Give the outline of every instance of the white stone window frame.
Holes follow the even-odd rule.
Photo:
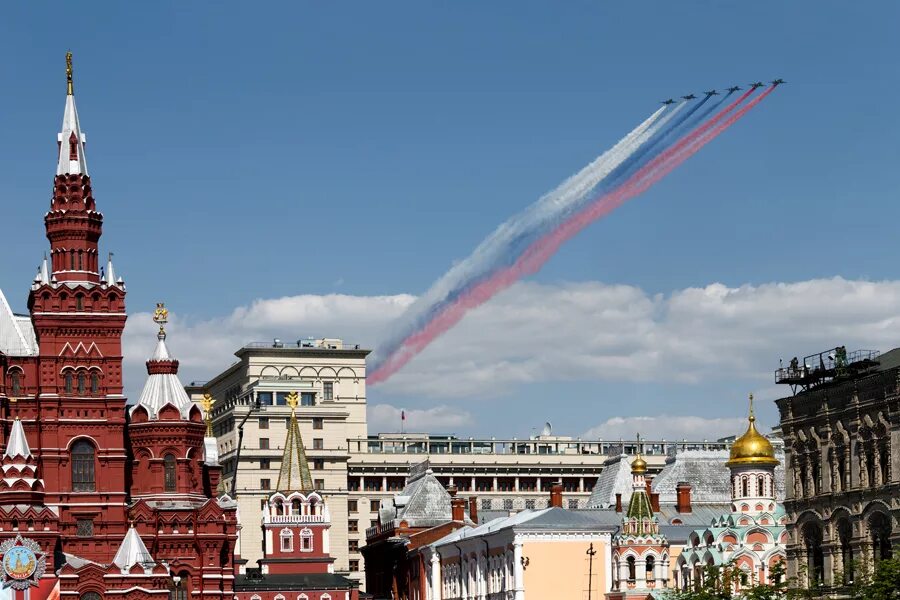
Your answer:
[[[284,528],[279,532],[280,546],[281,552],[294,552],[294,536],[292,530],[288,528]]]
[[[303,528],[300,532],[300,551],[308,553],[314,551],[314,538],[312,530],[308,528]]]

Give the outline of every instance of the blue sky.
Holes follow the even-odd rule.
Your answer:
[[[28,286],[45,245],[41,218],[49,200],[55,142],[64,103],[64,52],[75,53],[76,93],[98,205],[107,218],[103,246],[116,252],[118,270],[128,278],[130,311],[146,311],[163,298],[186,325],[223,319],[259,299],[336,293],[364,297],[419,293],[497,225],[595,157],[650,113],[662,98],[780,76],[790,83],[660,184],[570,242],[531,282],[551,291],[586,282],[632,286],[651,298],[720,282],[730,288],[840,276],[847,280],[900,280],[900,263],[895,259],[900,121],[896,116],[899,6],[893,2],[547,2],[521,2],[155,3],[151,9],[133,3],[95,2],[73,11],[67,3],[11,4],[0,26],[4,87],[0,157],[5,180],[4,244],[11,259],[0,262],[0,285],[16,309],[23,310]],[[371,404],[425,411],[441,407],[470,415],[458,421],[421,423],[475,434],[524,435],[547,419],[574,436],[614,416],[677,414],[734,417],[748,389],[764,390],[778,357],[808,352],[842,341],[807,336],[799,331],[797,348],[768,348],[772,365],[730,376],[671,378],[618,377],[611,369],[537,372],[481,394],[476,384],[452,398],[408,385],[370,389]],[[331,334],[311,319],[284,336]],[[185,339],[179,350],[194,377],[210,369],[190,366],[193,347]],[[770,404],[760,409],[770,425],[776,414]],[[338,335],[359,339],[354,331],[337,324]]]

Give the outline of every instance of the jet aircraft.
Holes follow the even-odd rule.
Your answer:
[[[763,82],[759,81],[751,84],[750,83],[750,87],[753,89],[757,89],[755,88],[763,87],[765,84]]]
[[[742,89],[740,86],[733,86],[728,88],[727,87],[727,91],[730,93],[733,93]]]
[[[704,93],[708,96],[719,95],[719,92],[714,89],[707,91]]]
[[[692,100],[696,98],[697,97],[693,94],[689,94],[681,97],[685,100]]]
[[[786,81],[780,78],[779,78],[772,81],[771,80],[771,84],[774,86],[772,87],[777,87],[778,85],[786,83]]]
[[[664,105],[669,105],[675,103],[675,100],[670,98],[664,101],[659,102]]]

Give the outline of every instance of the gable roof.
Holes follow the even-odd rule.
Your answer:
[[[9,356],[35,356],[38,352],[36,338],[30,318],[14,314],[1,289],[0,292],[0,352]]]
[[[623,502],[629,498],[633,489],[633,481],[629,459],[628,455],[623,454],[607,458],[604,467],[597,480],[585,508],[597,509],[615,506],[615,494],[618,493],[622,495]]]

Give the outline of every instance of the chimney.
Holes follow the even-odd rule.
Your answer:
[[[555,482],[557,483],[552,484],[550,490],[550,507],[562,508],[563,504],[563,500],[562,495],[563,487],[560,482]]]
[[[656,513],[660,512],[659,493],[652,493],[649,495],[650,499],[651,508],[655,514]]]
[[[676,486],[677,499],[676,504],[676,511],[679,513],[692,513],[691,500],[691,484],[687,482],[678,482]]]
[[[472,521],[477,524],[478,520],[477,497],[475,496],[469,496],[469,516]]]
[[[622,494],[620,493],[616,493],[615,496],[616,500],[615,507],[615,512],[620,514],[623,510],[622,503]]]
[[[466,499],[453,496],[451,499],[451,517],[453,521],[462,522],[465,520],[465,515]]]

